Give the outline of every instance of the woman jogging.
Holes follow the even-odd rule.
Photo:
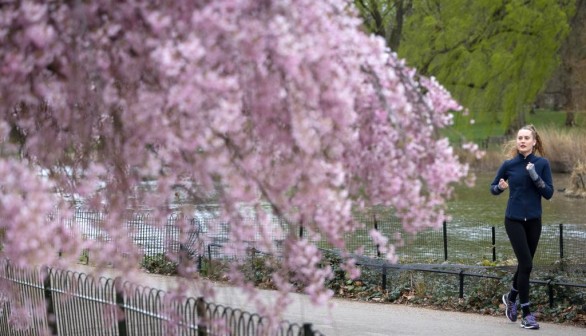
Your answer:
[[[502,299],[505,306],[505,314],[510,321],[515,322],[517,318],[517,300],[518,298],[522,312],[521,327],[528,329],[538,329],[539,325],[531,312],[529,298],[530,276],[533,265],[533,260],[541,234],[542,226],[541,218],[542,214],[541,198],[550,199],[554,191],[550,166],[548,160],[544,158],[543,144],[534,126],[528,125],[521,128],[512,144],[508,159],[499,168],[490,189],[492,194],[499,195],[509,188],[509,197],[505,214],[505,228],[516,257],[518,264],[509,293],[503,295]]]

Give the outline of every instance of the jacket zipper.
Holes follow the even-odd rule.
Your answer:
[[[527,178],[525,178],[524,181],[523,189],[526,191],[527,189]],[[527,208],[527,204],[525,199],[523,202],[525,210],[525,214],[527,214],[528,209]],[[523,160],[523,166],[526,167],[527,157],[524,157]],[[527,219],[525,216],[524,219],[525,223],[527,220]]]

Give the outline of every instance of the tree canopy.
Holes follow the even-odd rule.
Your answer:
[[[407,15],[411,12],[413,0],[355,0],[354,2],[361,16],[364,20],[365,25],[369,31],[384,38],[387,42],[387,44],[391,50],[398,51],[401,40],[404,21]]]
[[[524,115],[529,109],[559,63],[559,50],[569,29],[569,19],[574,11],[575,1],[540,0],[534,1],[499,0],[423,0],[414,2],[412,12],[406,19],[399,54],[407,59],[409,64],[428,76],[435,76],[471,114],[473,118],[501,124],[503,131],[517,127],[524,122]]]
[[[435,80],[419,75],[386,49],[383,40],[364,33],[354,8],[346,1],[257,1],[208,0],[159,2],[134,0],[117,3],[98,1],[5,1],[0,4],[0,131],[3,140],[0,161],[0,228],[4,231],[2,254],[18,266],[37,264],[63,265],[77,260],[82,247],[91,250],[98,265],[113,265],[127,271],[136,269],[143,252],[133,244],[123,223],[128,208],[150,208],[156,218],[165,219],[172,210],[170,202],[179,185],[195,204],[213,196],[230,228],[228,249],[241,256],[256,238],[257,248],[268,253],[282,252],[282,266],[271,275],[283,296],[279,303],[258,312],[279,315],[294,281],[316,302],[324,302],[332,295],[323,287],[332,270],[321,266],[317,242],[323,240],[342,251],[350,277],[358,274],[343,237],[363,226],[352,217],[352,210],[372,205],[392,207],[408,233],[440,226],[445,217],[445,200],[451,195],[452,185],[468,176],[468,166],[460,162],[446,139],[440,138],[437,131],[452,123],[452,112],[462,109]],[[96,245],[62,223],[73,217],[74,209],[63,195],[84,199],[86,207],[104,214],[101,230],[108,239]],[[308,235],[287,234],[281,251],[267,232],[272,225],[264,209],[269,205],[270,211],[286,219],[284,233],[303,226]],[[372,237],[394,261],[393,240],[371,229]],[[247,224],[239,210],[244,204],[258,211],[258,225]],[[251,288],[235,267],[228,276],[236,285]],[[199,277],[191,265],[180,265],[180,276],[190,279]],[[155,181],[153,190],[139,188],[146,181]],[[176,224],[187,230],[188,220]],[[414,64],[421,64],[424,58],[414,58]]]

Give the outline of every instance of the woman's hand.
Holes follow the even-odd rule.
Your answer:
[[[527,170],[530,176],[533,181],[536,181],[539,177],[536,172],[535,169],[535,167],[533,163],[528,163],[526,167]]]
[[[508,183],[503,179],[502,178],[499,180],[498,187],[499,189],[504,191],[505,190],[509,187]]]

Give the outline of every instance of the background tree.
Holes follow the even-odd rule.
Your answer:
[[[524,114],[530,110],[532,105],[559,62],[559,49],[569,29],[569,19],[573,14],[575,1],[540,0],[536,1],[496,0],[422,0],[413,2],[412,12],[406,19],[399,54],[423,74],[437,77],[463,106],[469,109],[473,119],[501,125],[503,131],[515,129],[524,122]],[[468,122],[469,118],[462,118],[461,122]]]
[[[576,113],[586,110],[586,44],[586,1],[582,0],[577,0],[575,13],[570,22],[571,32],[561,49],[562,58],[561,73],[563,91],[566,101],[564,108],[566,111],[566,116],[565,125],[569,127],[575,126],[576,122],[575,119]]]
[[[411,11],[412,5],[412,0],[355,0],[354,2],[359,11],[361,16],[364,20],[365,25],[369,31],[385,39],[390,49],[395,51],[399,49],[405,16]]]
[[[182,187],[194,205],[213,196],[221,210],[221,220],[230,223],[228,252],[242,256],[256,238],[256,248],[268,253],[282,252],[282,266],[271,276],[282,296],[268,308],[259,302],[259,313],[277,317],[286,306],[286,294],[294,290],[291,283],[296,283],[316,302],[324,302],[332,295],[323,286],[332,271],[321,266],[317,242],[325,241],[340,250],[350,277],[359,274],[345,245],[344,236],[363,226],[352,218],[352,210],[376,204],[392,207],[408,233],[439,226],[445,218],[445,199],[451,195],[452,185],[467,176],[467,166],[459,162],[447,140],[438,137],[438,130],[448,125],[459,106],[437,82],[417,74],[385,50],[384,41],[363,34],[360,21],[348,2],[335,0],[282,2],[278,1],[130,1],[114,4],[106,0],[85,2],[5,1],[0,4],[0,131],[3,153],[0,159],[0,228],[5,231],[2,254],[20,267],[35,264],[62,265],[77,259],[81,248],[88,248],[98,266],[112,264],[128,272],[136,269],[142,255],[123,225],[128,208],[152,209],[154,225],[165,225],[177,185]],[[105,214],[101,228],[107,241],[96,245],[62,225],[73,216],[73,207],[59,194],[84,199],[86,207]],[[372,229],[371,236],[394,261],[393,242]],[[227,276],[237,285],[251,289],[236,265]],[[243,204],[257,211],[257,223],[250,225],[240,212]],[[179,275],[187,279],[199,277],[191,265],[180,264]],[[268,212],[286,219],[286,226],[275,228]],[[272,238],[276,229],[285,235],[282,251]],[[150,192],[141,188],[145,180],[157,182]],[[183,231],[189,230],[189,219],[176,223]],[[302,225],[307,235],[301,238],[296,234]]]

